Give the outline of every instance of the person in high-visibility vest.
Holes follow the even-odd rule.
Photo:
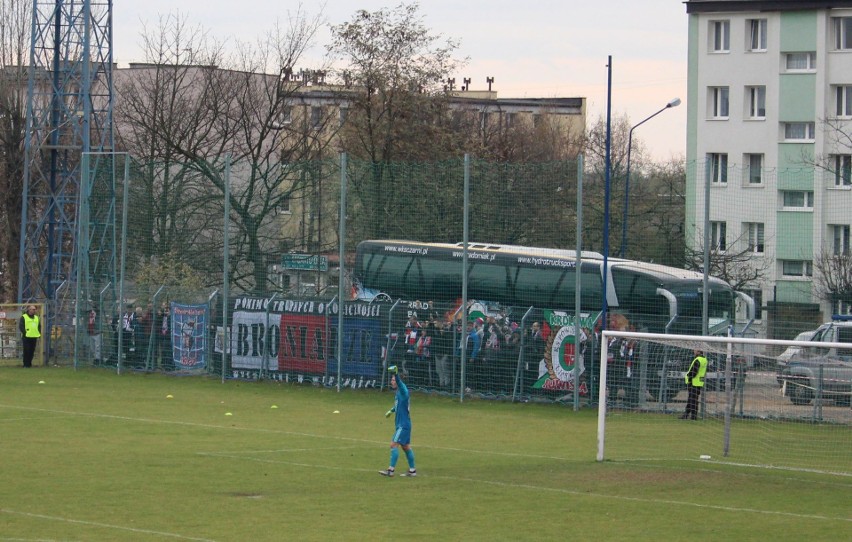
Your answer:
[[[686,409],[680,419],[689,419],[696,420],[698,411],[698,402],[701,391],[704,385],[704,380],[707,370],[708,361],[701,350],[695,348],[694,352],[695,356],[685,376],[688,392],[688,397]]]
[[[23,349],[23,367],[31,367],[36,348],[37,342],[41,335],[40,317],[36,314],[36,306],[30,305],[27,309],[26,313],[22,314],[19,324],[19,331],[21,332]]]

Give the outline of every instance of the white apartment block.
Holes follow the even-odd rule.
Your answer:
[[[773,328],[773,318],[791,320],[797,313],[826,321],[832,314],[851,312],[847,302],[821,299],[818,294],[819,273],[814,264],[824,254],[849,255],[852,213],[852,1],[797,1],[689,0],[685,2],[689,23],[687,156],[687,237],[697,247],[704,247],[704,232],[708,230],[710,246],[717,251],[747,252],[752,265],[764,270],[749,292],[764,309],[758,312],[758,330],[769,336],[780,336]]]

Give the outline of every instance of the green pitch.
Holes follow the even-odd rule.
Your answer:
[[[563,406],[466,401],[412,394],[413,440],[419,477],[383,478],[376,471],[386,467],[393,422],[383,415],[393,403],[393,393],[368,390],[342,392],[298,384],[227,382],[203,378],[171,378],[159,375],[117,375],[103,370],[0,368],[0,540],[181,541],[377,540],[395,538],[430,540],[764,540],[783,541],[845,539],[852,533],[852,477],[724,465],[706,461],[596,462],[596,411],[575,412]],[[644,436],[653,442],[654,423]],[[407,468],[402,457],[397,469]]]

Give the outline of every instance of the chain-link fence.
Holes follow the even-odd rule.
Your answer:
[[[55,323],[76,339],[70,353],[50,352],[59,360],[124,369],[214,373],[225,378],[269,378],[356,387],[383,386],[386,365],[401,365],[414,387],[524,399],[564,399],[595,395],[595,363],[600,327],[674,333],[742,333],[789,339],[822,323],[832,302],[818,296],[820,264],[816,241],[848,243],[848,224],[826,222],[829,209],[836,208],[831,175],[815,169],[755,175],[729,168],[724,175],[711,163],[689,163],[684,172],[633,172],[629,192],[619,170],[607,178],[582,162],[507,164],[465,159],[439,162],[381,164],[345,158],[265,165],[230,162],[227,156],[189,162],[141,162],[124,155],[90,156],[79,239],[79,274],[60,302]],[[633,376],[630,351],[614,353],[615,374],[628,383]],[[635,394],[639,389],[630,383],[620,393]],[[573,248],[584,249],[580,262]]]

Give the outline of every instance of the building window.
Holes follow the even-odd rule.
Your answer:
[[[834,155],[833,158],[834,183],[836,187],[847,187],[852,186],[852,155],[846,154]]]
[[[292,120],[292,106],[284,106],[278,116],[277,123],[281,125],[291,124]]]
[[[816,56],[814,52],[797,52],[795,53],[788,53],[785,55],[786,65],[786,71],[790,72],[809,71],[814,71],[816,68]]]
[[[815,138],[815,122],[789,122],[784,124],[784,139],[787,141],[806,141],[813,142]]]
[[[726,222],[713,221],[711,224],[711,233],[712,243],[711,248],[716,251],[723,252],[726,250]]]
[[[709,163],[711,182],[715,184],[727,184],[728,162],[728,155],[724,153],[711,153],[706,156]]]
[[[834,23],[835,43],[835,50],[852,50],[852,17],[838,17],[833,19]]]
[[[729,87],[710,87],[710,117],[716,119],[727,119],[729,116]]]
[[[852,86],[846,85],[839,85],[835,87],[836,115],[839,117],[848,117],[852,116]]]
[[[279,201],[276,210],[277,214],[287,214],[287,215],[291,214],[291,203],[289,195],[288,197],[282,197]]]
[[[782,191],[782,205],[784,210],[813,210],[813,205],[814,193],[811,191]]]
[[[762,289],[746,289],[745,292],[748,295],[754,300],[755,310],[755,320],[762,320],[762,309],[761,311],[763,305],[762,300]]]
[[[746,88],[746,99],[749,108],[747,112],[748,119],[764,119],[766,115],[766,86],[750,86]]]
[[[730,20],[719,20],[717,21],[710,21],[710,48],[712,52],[728,52],[730,49]]]
[[[767,48],[767,19],[751,19],[747,21],[749,34],[748,35],[749,42],[747,47],[749,51],[756,52],[765,51]]]
[[[745,223],[745,227],[748,244],[748,252],[764,254],[764,223]]]
[[[747,154],[744,161],[747,165],[747,173],[748,185],[758,185],[762,184],[763,154]]]
[[[507,112],[506,114],[505,112],[505,126],[506,128],[510,128],[514,125],[515,121],[516,113],[511,112]]]
[[[847,302],[842,300],[834,300],[832,303],[832,314],[836,314],[845,315],[852,314],[852,303]]]
[[[311,106],[311,117],[310,122],[312,127],[316,128],[320,126],[322,119],[322,108],[319,106]]]
[[[833,245],[832,249],[835,256],[850,256],[850,225],[831,225],[829,226],[832,231]]]
[[[782,275],[786,277],[813,277],[812,261],[808,260],[781,260],[782,268]]]

